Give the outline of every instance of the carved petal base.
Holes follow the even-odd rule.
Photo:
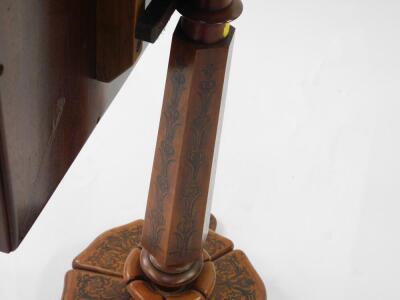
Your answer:
[[[146,278],[140,269],[135,269],[133,264],[129,264],[131,269],[123,268],[127,259],[132,262],[140,251],[140,243],[143,221],[139,220],[123,226],[108,231],[101,235],[73,261],[73,269],[66,274],[63,300],[203,300],[207,299],[216,300],[266,300],[266,291],[262,281],[248,259],[242,251],[233,249],[233,242],[215,232],[216,221],[213,217],[212,226],[205,245],[205,259],[207,267],[199,278],[184,291],[169,295],[158,291]],[[210,279],[208,274],[214,274],[216,281]]]

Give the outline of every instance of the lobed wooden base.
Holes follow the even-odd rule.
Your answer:
[[[216,233],[216,221],[213,216],[210,223],[210,231],[204,248],[205,252],[205,264],[202,273],[198,279],[189,286],[183,290],[166,292],[159,289],[150,283],[140,269],[139,258],[141,247],[140,243],[143,225],[143,220],[139,220],[123,226],[108,231],[101,235],[73,261],[73,269],[66,274],[63,300],[170,300],[203,300],[207,299],[218,300],[266,300],[266,292],[263,282],[244,253],[239,250],[234,250],[232,241]]]

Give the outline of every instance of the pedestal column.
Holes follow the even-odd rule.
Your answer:
[[[209,216],[209,196],[210,180],[213,168],[216,139],[229,50],[235,30],[228,23],[240,15],[242,8],[241,2],[236,0],[204,1],[186,1],[179,7],[182,17],[174,33],[172,44],[165,91],[151,180],[142,239],[141,267],[150,279],[158,285],[169,288],[178,288],[186,285],[198,277],[203,267],[203,247]]]
[[[242,11],[241,0],[205,0],[181,1],[178,8],[182,15],[173,37],[164,97],[145,219],[112,229],[101,235],[74,260],[74,269],[67,273],[63,300],[99,299],[122,300],[229,300],[233,299],[248,300],[266,300],[266,293],[264,284],[243,252],[234,248],[233,242],[215,232],[215,221],[211,224],[212,230],[208,231],[210,192],[216,160],[218,130],[221,124],[223,92],[234,28],[228,23],[239,16]]]

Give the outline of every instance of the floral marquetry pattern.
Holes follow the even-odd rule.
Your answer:
[[[202,79],[200,80],[197,92],[200,102],[200,106],[197,113],[190,126],[190,146],[186,155],[185,166],[187,170],[186,176],[183,180],[183,191],[181,196],[183,204],[182,210],[183,210],[182,218],[178,224],[175,232],[176,242],[176,247],[170,253],[170,255],[184,256],[191,252],[190,246],[194,236],[197,232],[196,225],[197,217],[196,204],[199,200],[204,192],[202,189],[200,172],[203,166],[210,164],[212,157],[207,157],[207,146],[211,138],[210,133],[210,127],[212,127],[212,119],[209,114],[210,108],[213,102],[217,84],[215,77],[217,67],[213,64],[208,64],[202,71]]]
[[[65,292],[63,298],[65,300],[132,300],[127,290],[125,284],[122,280],[115,277],[77,270],[69,272],[66,277]]]
[[[207,239],[205,243],[204,248],[211,257],[211,260],[215,260],[227,253],[233,250],[234,246],[232,242],[228,239],[218,234],[211,230],[210,229]]]
[[[129,292],[130,285],[134,285],[136,281],[123,281],[124,264],[132,250],[136,248],[140,249],[140,243],[143,221],[141,220],[108,231],[100,236],[74,260],[74,269],[66,274],[63,300],[133,300]],[[208,299],[215,300],[266,300],[266,292],[262,281],[243,252],[233,249],[232,241],[210,230],[204,249],[208,253],[216,273],[216,280],[215,287]],[[194,282],[192,289],[187,290],[185,294],[166,297],[159,296],[156,290],[149,290],[154,297],[145,300],[164,299],[182,299],[186,300],[203,299],[204,291],[199,290]],[[147,280],[141,277],[136,280]],[[145,286],[152,287],[147,282]],[[194,294],[199,296],[193,299]]]
[[[142,219],[129,224],[106,232],[98,238],[81,254],[73,262],[74,267],[77,268],[122,277],[122,273],[125,261],[131,250],[140,246],[143,224]]]
[[[171,84],[172,82],[172,93],[170,99],[167,100],[165,109],[163,109],[162,117],[165,123],[165,131],[162,136],[158,149],[159,167],[154,180],[151,184],[155,185],[155,200],[156,206],[150,209],[147,216],[149,218],[151,227],[150,246],[153,250],[160,250],[160,244],[165,228],[166,222],[164,214],[164,205],[171,188],[171,181],[170,177],[172,164],[176,163],[176,150],[174,147],[174,143],[177,133],[178,128],[181,126],[182,118],[179,108],[182,98],[182,94],[185,88],[186,80],[183,63],[180,59],[177,59],[176,64],[176,68],[172,75]]]
[[[212,300],[228,299],[231,300],[251,300],[266,299],[266,292],[263,283],[247,258],[243,252],[235,250],[215,261],[215,264],[217,272],[217,280],[213,295],[211,297]]]

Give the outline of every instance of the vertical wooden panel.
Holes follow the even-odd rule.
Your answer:
[[[140,12],[144,9],[143,0],[97,0],[96,35],[96,50],[97,54],[96,61],[96,75],[97,79],[105,82],[109,82],[133,65],[140,53],[143,43],[135,38],[136,24]]]
[[[0,206],[0,251],[10,251],[16,248],[24,237],[48,200],[105,110],[125,80],[127,72],[108,85],[95,80],[96,54],[96,0],[1,0],[0,5],[0,65],[4,66],[0,78],[0,124],[1,136],[0,155],[3,159],[0,170],[4,188]]]

